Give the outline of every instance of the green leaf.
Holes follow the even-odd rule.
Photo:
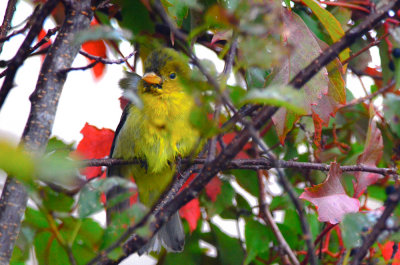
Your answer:
[[[136,203],[128,209],[123,212],[113,216],[112,222],[108,226],[106,229],[102,239],[100,249],[104,250],[106,248],[113,244],[115,241],[121,237],[128,227],[140,221],[147,211],[143,206],[138,203]],[[118,259],[123,253],[122,247],[118,247],[111,252],[108,257],[114,260]],[[140,236],[145,237],[149,236],[151,232],[148,226],[144,226],[139,229],[135,232]]]
[[[37,165],[37,173],[41,180],[63,186],[64,187],[75,187],[81,183],[83,180],[77,177],[77,171],[81,166],[81,161],[73,160],[66,156],[64,152],[51,152],[36,163]]]
[[[252,220],[248,220],[245,225],[245,235],[247,254],[244,264],[246,265],[253,261],[259,253],[266,252],[269,248],[269,244],[271,240],[271,231],[264,225],[256,221]]]
[[[66,156],[64,157],[68,156],[73,149],[73,144],[67,144],[61,140],[56,137],[51,137],[46,147],[46,151],[45,152],[46,154],[54,152],[61,152]]]
[[[31,248],[32,247],[35,234],[35,229],[32,228],[24,224],[22,226],[16,242],[15,245],[10,262],[11,265],[24,264],[25,264],[29,257]]]
[[[247,86],[251,89],[254,88],[261,88],[266,87],[267,76],[268,77],[270,73],[270,72],[260,68],[254,67],[249,67],[246,72],[246,76],[245,74]]]
[[[191,111],[189,119],[190,119],[190,122],[194,127],[199,129],[203,136],[207,138],[208,137],[214,135],[217,131],[218,130],[213,121],[208,118],[207,113],[208,113],[206,109],[202,108],[198,107],[200,108],[195,108]]]
[[[364,230],[368,231],[368,228],[374,223],[363,213],[352,213],[346,215],[343,220],[340,224],[344,246],[348,249],[354,248],[356,247],[360,247],[363,241],[364,234],[363,231]]]
[[[242,99],[244,98],[246,94],[246,90],[239,86],[228,86],[228,87],[230,91],[230,97],[235,106],[241,106],[242,104]]]
[[[232,170],[231,173],[235,176],[236,180],[241,187],[254,196],[257,197],[259,196],[258,178],[256,172],[251,170]]]
[[[301,105],[299,105],[299,102],[304,102],[304,91],[295,89],[289,86],[281,85],[273,85],[263,89],[251,89],[246,96],[243,101],[245,103],[258,103],[270,105],[280,107],[284,107],[289,110],[298,115],[303,115],[307,114],[307,110]]]
[[[164,6],[167,6],[168,13],[174,18],[178,26],[181,27],[184,20],[188,15],[189,11],[189,9],[194,9],[200,12],[202,8],[200,4],[195,0],[169,0],[167,1],[163,1]]]
[[[210,223],[211,229],[215,235],[217,244],[219,264],[224,265],[240,265],[243,263],[244,255],[238,239],[229,236],[224,233],[214,224]]]
[[[101,244],[101,242],[104,232],[103,228],[99,224],[93,220],[88,218],[82,219],[84,220],[80,220],[79,219],[80,223],[75,223],[75,227],[73,229],[79,228],[79,229],[73,241],[72,248],[72,252],[75,257],[80,257],[76,260],[78,264],[86,264],[93,258],[98,254],[98,250]]]
[[[9,143],[3,140],[0,140],[0,169],[4,170],[8,174],[19,178],[26,181],[32,178],[35,173],[35,164],[32,158],[23,150],[19,148],[13,146]]]
[[[78,32],[75,37],[74,42],[77,44],[81,44],[88,41],[99,40],[119,40],[126,39],[128,40],[132,38],[132,35],[130,31],[126,30],[118,30],[112,27],[104,25],[100,26],[98,26],[90,27],[86,30]]]
[[[39,264],[53,264],[54,261],[57,261],[57,264],[64,265],[68,265],[70,264],[67,253],[65,251],[60,245],[53,235],[50,231],[42,231],[37,234],[34,241],[35,251],[37,259]]]
[[[102,193],[106,192],[114,186],[122,186],[128,188],[135,188],[135,185],[129,180],[123,178],[117,177],[109,177],[105,179],[97,179],[86,184],[81,190],[78,202],[78,213],[81,218],[87,217],[104,209],[104,206],[101,202],[100,198]],[[118,196],[111,201],[107,202],[108,208],[128,198],[134,194],[131,192],[127,192]]]
[[[44,229],[49,228],[49,225],[46,216],[41,212],[37,210],[30,208],[32,207],[27,207],[25,211],[25,218],[24,222],[29,225],[37,229]]]
[[[385,96],[383,100],[384,112],[384,116],[389,126],[396,135],[400,137],[400,96],[395,95],[390,93]]]
[[[142,1],[120,0],[114,1],[121,6],[121,14],[123,18],[121,22],[119,22],[123,28],[126,28],[131,30],[135,36],[141,33],[146,32],[150,34],[154,33],[155,29],[155,25],[153,20],[150,17],[149,11],[147,9],[144,5]]]
[[[40,192],[43,200],[43,204],[45,208],[51,211],[68,212],[70,211],[74,203],[74,199],[66,194],[57,192],[52,189],[48,187],[44,187]]]
[[[207,211],[207,214],[211,217],[218,214],[222,213],[223,210],[230,206],[232,206],[234,195],[235,197],[235,192],[231,185],[228,181],[222,181],[221,189],[221,193],[217,196],[217,198],[215,202],[213,202],[206,198],[202,197],[201,196],[202,204],[206,207]]]

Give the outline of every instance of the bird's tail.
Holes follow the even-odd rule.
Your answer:
[[[159,252],[163,245],[168,252],[179,252],[183,251],[185,239],[185,236],[181,221],[178,212],[176,212],[167,223],[163,225],[159,231],[155,234],[151,240],[138,251],[138,254],[141,255],[145,253],[154,252]]]

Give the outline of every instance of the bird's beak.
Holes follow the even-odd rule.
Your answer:
[[[162,78],[153,72],[148,72],[150,73],[145,73],[142,79],[147,83],[152,84],[156,84],[160,85],[162,82]]]

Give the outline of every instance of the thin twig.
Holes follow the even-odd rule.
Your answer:
[[[285,254],[289,257],[292,262],[291,264],[297,265],[300,264],[296,256],[289,246],[274,220],[272,215],[269,209],[268,205],[266,201],[266,197],[264,184],[262,176],[263,176],[259,169],[257,172],[259,188],[259,197],[260,211],[260,215],[266,224],[268,224],[271,228],[276,238],[279,243],[279,245],[283,250]]]
[[[45,2],[41,7],[35,10],[30,19],[32,23],[30,30],[17,52],[8,65],[8,66],[2,86],[0,90],[0,110],[3,105],[6,99],[6,98],[13,86],[15,76],[17,71],[27,57],[30,53],[30,46],[33,41],[37,36],[42,28],[42,25],[45,19],[51,12],[55,7],[59,1],[57,0]]]
[[[363,102],[371,99],[377,96],[386,92],[394,86],[395,82],[395,80],[393,80],[390,82],[385,86],[376,91],[375,92],[363,97],[355,99],[346,104],[342,106],[339,107],[342,108],[353,106],[359,104]]]
[[[79,53],[92,60],[94,60],[93,62],[85,66],[81,67],[73,67],[66,69],[63,70],[63,72],[68,72],[72,71],[85,70],[89,69],[93,67],[97,64],[99,63],[108,64],[120,64],[125,62],[135,54],[137,52],[133,52],[126,57],[120,59],[114,60],[112,60],[104,58],[98,56],[90,55],[90,54],[83,51],[79,51]]]
[[[30,53],[32,53],[47,42],[49,41],[51,36],[55,34],[55,33],[59,31],[60,27],[58,26],[55,27],[55,28],[48,30],[47,34],[31,48],[30,49]]]
[[[314,251],[314,246],[308,222],[305,216],[305,212],[303,207],[298,197],[299,197],[294,190],[291,184],[282,171],[278,168],[276,168],[277,173],[279,181],[284,189],[288,194],[290,198],[298,213],[300,221],[304,239],[306,243],[307,249],[307,254],[309,258],[310,265],[317,265],[317,260]],[[249,130],[252,138],[260,148],[268,157],[271,162],[277,166],[276,160],[274,156],[270,152],[267,146],[262,139],[258,136],[256,129],[250,126]]]
[[[385,34],[381,36],[381,37],[374,41],[368,44],[368,45],[357,52],[353,54],[343,61],[342,60],[342,65],[348,64],[347,63],[355,58],[364,52],[368,50],[372,47],[377,45],[380,44],[381,40],[389,35],[389,33],[385,33]]]

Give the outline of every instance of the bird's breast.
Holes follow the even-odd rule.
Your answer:
[[[193,104],[193,99],[183,94],[175,97],[165,98],[150,96],[142,98],[143,102],[143,109],[133,106],[120,133],[126,136],[118,138],[123,139],[131,139],[130,144],[126,144],[122,143],[118,145],[120,150],[116,150],[116,156],[126,159],[139,158],[146,161],[149,172],[161,172],[166,167],[170,167],[170,163],[175,161],[176,156],[187,156],[196,144],[200,134],[192,127],[189,121],[189,117]]]

